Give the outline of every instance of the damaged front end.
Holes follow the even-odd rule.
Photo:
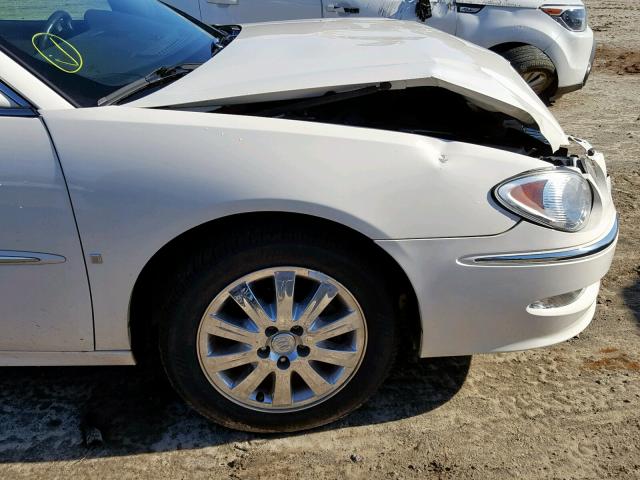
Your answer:
[[[506,60],[496,54],[415,22],[380,19],[334,19],[244,25],[236,38],[219,54],[189,74],[169,85],[131,103],[135,107],[201,111],[291,119],[398,131],[496,147],[536,156],[556,154],[570,142],[555,118]]]
[[[463,142],[501,149],[524,155],[556,161],[566,155],[566,148],[555,152],[549,143],[535,126],[528,126],[504,113],[487,111],[477,106],[461,95],[440,87],[418,87],[393,90],[390,82],[384,82],[379,84],[344,92],[330,92],[318,97],[227,105],[214,109],[216,113],[277,118],[386,130],[434,137],[446,140]]]

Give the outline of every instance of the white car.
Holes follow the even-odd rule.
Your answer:
[[[258,431],[292,431],[320,425],[342,417],[363,403],[386,377],[401,339],[418,345],[421,358],[509,351],[545,346],[573,337],[591,322],[601,279],[611,264],[617,237],[617,222],[603,155],[584,142],[567,136],[538,97],[500,56],[414,22],[336,19],[249,25],[226,33],[194,23],[155,0],[76,1],[71,11],[61,10],[60,0],[42,0],[30,11],[18,0],[4,1],[0,16],[0,329],[0,365],[128,365],[161,362],[176,390],[203,415],[229,427]]]
[[[462,2],[457,0],[165,0],[170,4],[207,23],[221,25],[296,19],[347,17],[383,17],[421,22],[496,52],[508,59],[536,93],[546,100],[559,98],[563,94],[582,88],[589,77],[595,54],[594,34],[588,25],[586,8],[581,0],[471,0]]]

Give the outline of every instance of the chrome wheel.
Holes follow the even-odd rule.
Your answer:
[[[297,411],[314,405],[337,393],[354,375],[361,363],[366,348],[367,336],[366,322],[362,311],[353,295],[335,279],[316,271],[298,267],[281,267],[262,270],[246,275],[228,286],[212,300],[202,318],[198,331],[197,346],[200,365],[210,383],[223,395],[236,403],[255,410],[274,412]]]
[[[552,84],[553,78],[546,71],[538,70],[523,73],[522,77],[536,94],[540,94],[546,91],[546,89]]]

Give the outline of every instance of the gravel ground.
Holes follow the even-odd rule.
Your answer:
[[[373,400],[340,423],[301,435],[263,436],[232,432],[208,423],[184,406],[164,384],[151,380],[137,368],[86,368],[0,369],[0,478],[162,478],[340,478],[542,478],[640,478],[640,89],[640,6],[636,0],[588,0],[592,23],[600,44],[596,70],[586,88],[557,102],[552,109],[567,131],[588,139],[606,153],[614,183],[614,194],[621,217],[621,236],[613,268],[603,282],[596,318],[589,328],[577,338],[554,347],[529,352],[422,361],[417,364],[402,364]]]

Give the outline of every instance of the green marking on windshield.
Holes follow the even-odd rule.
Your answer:
[[[39,55],[52,65],[65,73],[74,74],[80,71],[84,64],[83,58],[79,51],[70,43],[59,36],[50,33],[43,32],[35,34],[32,38],[32,44]],[[45,42],[49,42],[51,45],[43,51],[40,47],[44,48]]]

